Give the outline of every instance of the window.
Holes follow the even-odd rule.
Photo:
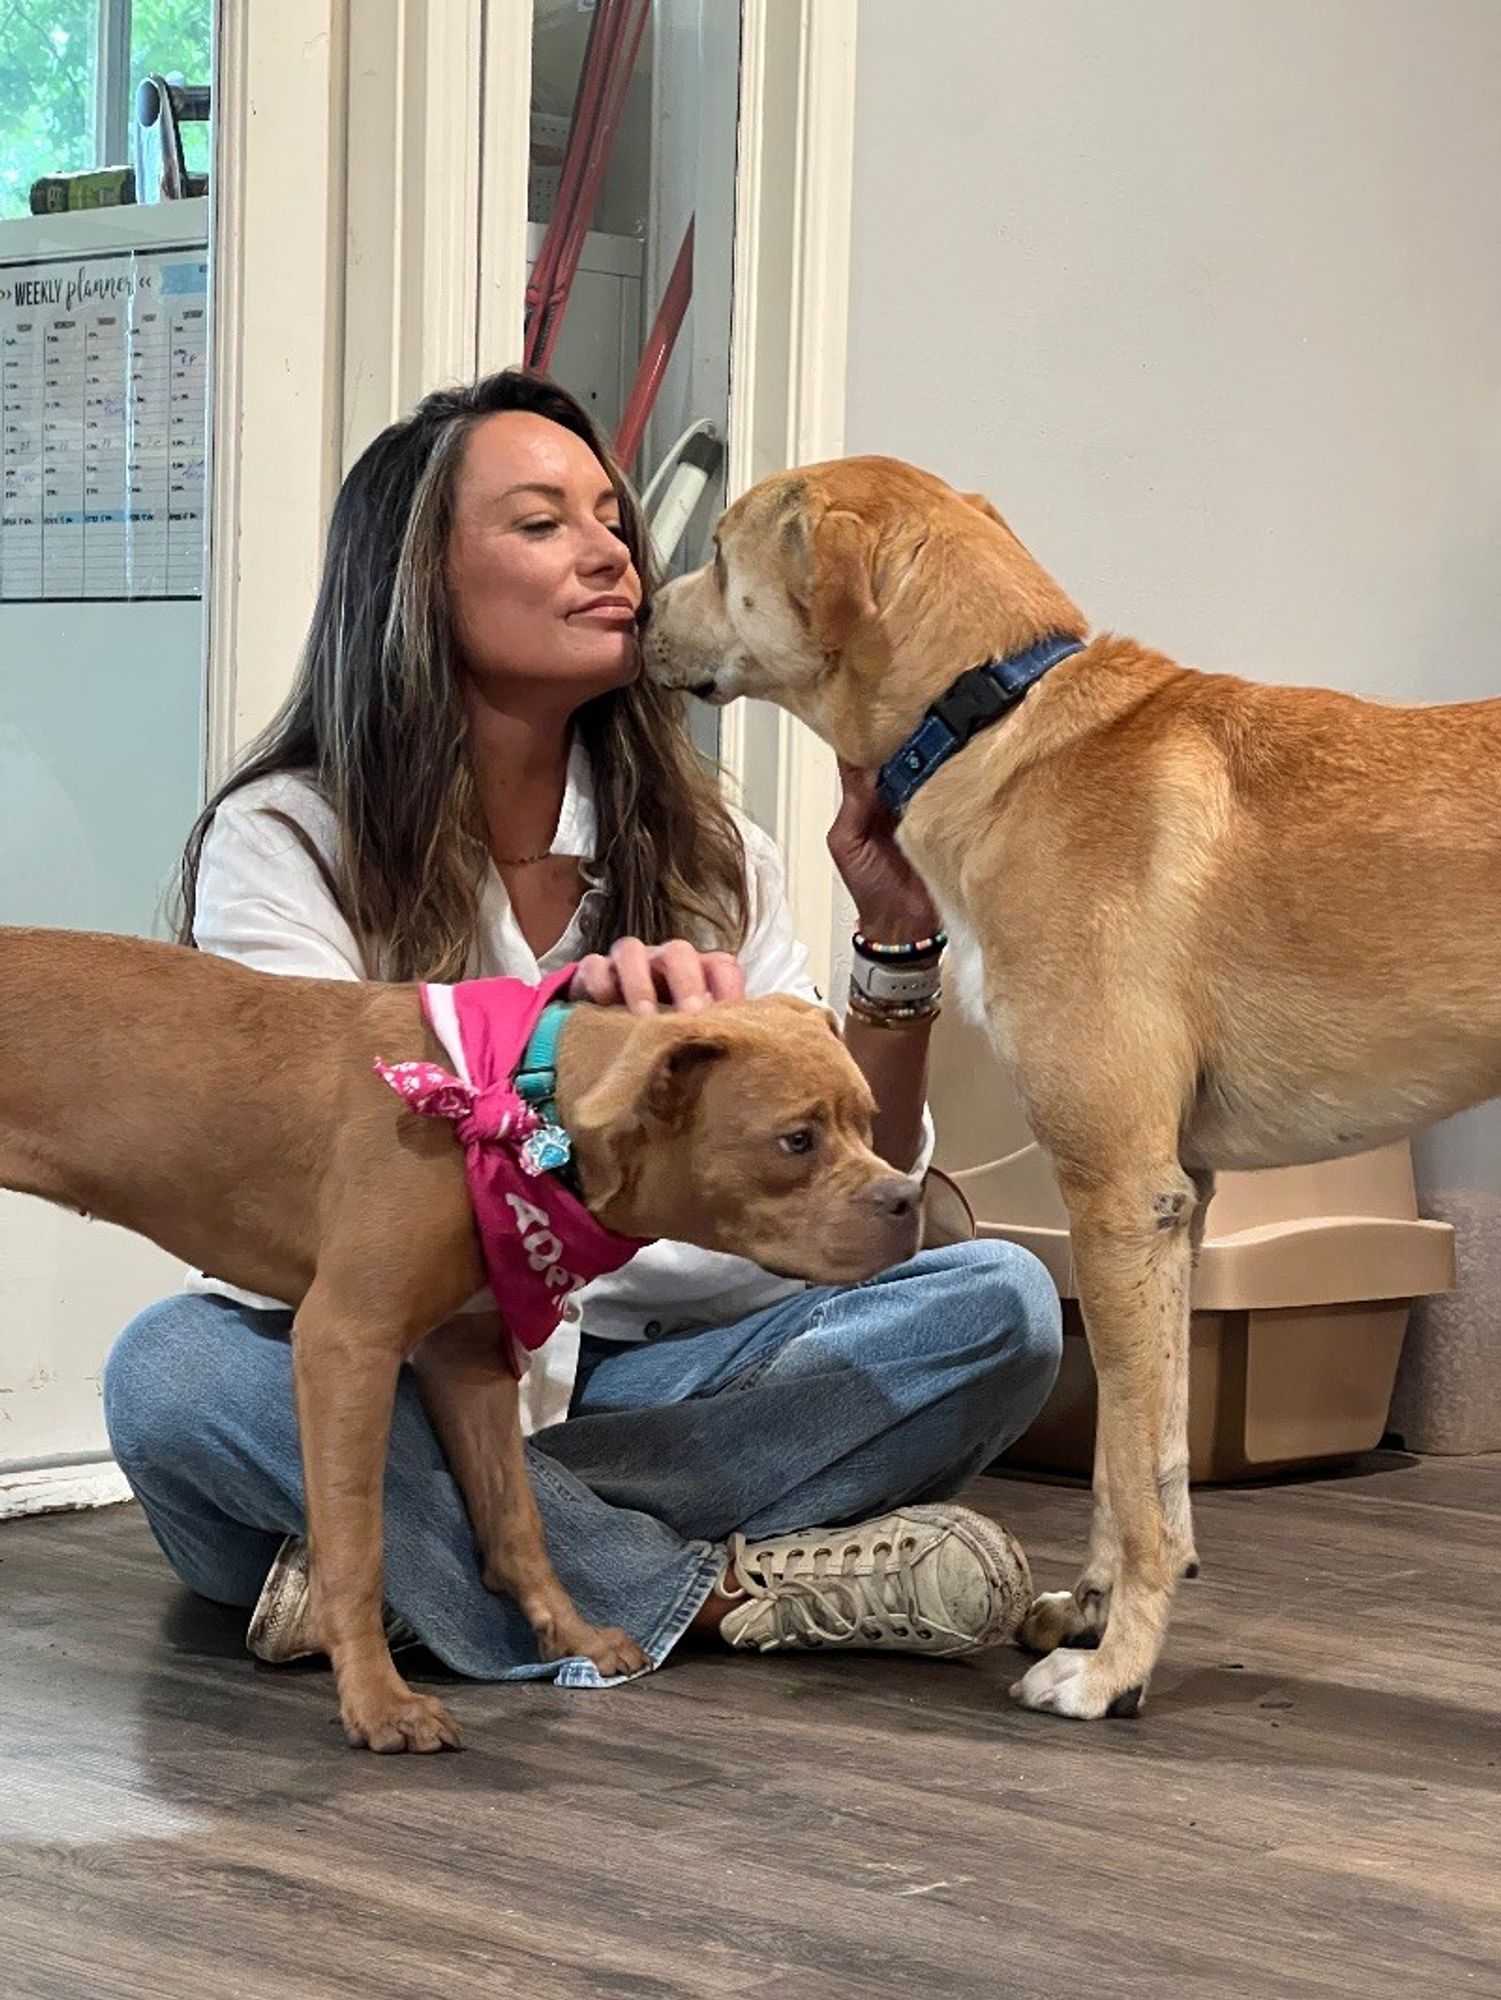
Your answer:
[[[0,218],[29,214],[30,187],[42,176],[128,162],[135,85],[148,73],[164,74],[169,81],[202,84],[210,82],[213,0],[0,0]],[[187,168],[194,173],[208,171],[209,127],[200,121],[182,126]],[[111,49],[129,52],[111,61]]]

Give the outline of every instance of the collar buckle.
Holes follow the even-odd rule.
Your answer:
[[[961,743],[966,742],[976,729],[999,716],[1015,700],[1003,690],[987,667],[979,666],[962,673],[943,695],[930,705],[929,712],[940,720]]]

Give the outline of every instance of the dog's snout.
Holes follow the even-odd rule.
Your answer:
[[[921,1196],[921,1183],[910,1177],[893,1177],[876,1183],[868,1192],[867,1197],[877,1214],[888,1220],[906,1222],[917,1214]]]

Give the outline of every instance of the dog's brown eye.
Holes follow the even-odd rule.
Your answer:
[[[779,1143],[785,1152],[796,1155],[806,1154],[813,1149],[815,1142],[815,1134],[811,1128],[800,1128],[781,1137]]]

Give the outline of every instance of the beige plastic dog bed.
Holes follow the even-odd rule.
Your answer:
[[[1447,1223],[1418,1219],[1409,1148],[1400,1144],[1332,1163],[1220,1177],[1192,1290],[1190,1466],[1195,1480],[1232,1479],[1347,1458],[1375,1446],[1384,1432],[1412,1301],[1448,1290],[1454,1278],[1453,1230]],[[930,1092],[938,1133],[937,1163],[969,1200],[978,1233],[1027,1246],[1047,1265],[1065,1304],[1065,1353],[1057,1387],[1045,1411],[1008,1456],[1017,1463],[1088,1475],[1093,1455],[1095,1384],[1077,1301],[1067,1215],[1047,1160],[1028,1132],[1014,1091],[983,1037],[949,1009],[935,1030]]]

